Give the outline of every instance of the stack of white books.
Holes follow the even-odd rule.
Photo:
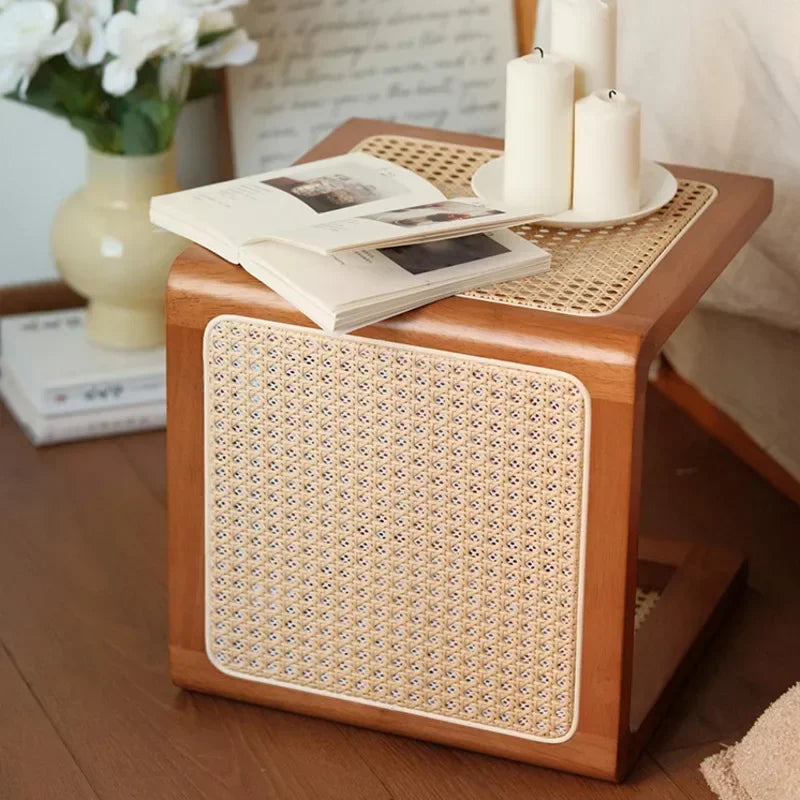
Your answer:
[[[448,198],[422,177],[391,162],[361,153],[353,153],[286,169],[153,198],[150,219],[159,226],[193,240],[243,268],[293,304],[326,331],[349,331],[450,295],[487,285],[534,275],[550,268],[550,254],[511,231],[508,227],[537,219],[541,212],[529,208],[491,207],[475,197]]]
[[[7,316],[0,320],[0,396],[35,446],[164,427],[166,417],[165,347],[130,352],[101,349],[88,342],[85,329],[85,310],[72,310]]]

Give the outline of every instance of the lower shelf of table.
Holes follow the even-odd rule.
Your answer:
[[[634,640],[634,658],[631,694],[630,731],[627,756],[628,766],[633,764],[660,720],[679,684],[697,660],[703,647],[720,623],[729,604],[746,584],[746,561],[743,555],[721,548],[675,540],[642,538],[639,543],[638,589],[644,592],[658,591],[658,597],[645,617],[637,627]]]

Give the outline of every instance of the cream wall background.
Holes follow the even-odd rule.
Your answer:
[[[51,117],[43,112],[0,99],[0,139],[3,145],[3,155],[0,160],[0,286],[55,278],[57,274],[49,250],[49,234],[50,222],[60,202],[84,183],[86,148],[82,135],[71,129],[65,121]],[[181,186],[189,187],[218,180],[219,142],[214,99],[207,99],[189,105],[182,116],[177,137],[178,176]]]

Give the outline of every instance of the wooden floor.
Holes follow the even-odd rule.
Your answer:
[[[2,409],[0,414],[0,796],[3,800],[95,798],[185,799],[237,798],[368,798],[374,800],[505,798],[647,798],[651,800],[711,797],[697,770],[700,759],[742,736],[762,709],[800,677],[800,509],[763,481],[656,392],[649,398],[644,520],[648,534],[692,538],[747,550],[751,557],[750,588],[716,638],[626,785],[615,786],[505,761],[177,690],[167,678],[165,618],[165,489],[162,433],[154,433],[34,450]]]

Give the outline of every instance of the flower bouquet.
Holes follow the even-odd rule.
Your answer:
[[[186,101],[212,93],[216,87],[214,68],[247,63],[255,57],[257,46],[235,22],[231,8],[247,0],[24,0],[0,0],[0,94],[63,117],[84,134],[91,148],[106,153],[140,155],[161,152],[171,145],[180,111]]]
[[[63,117],[85,136],[88,146],[88,183],[65,201],[52,223],[51,245],[57,268],[67,283],[88,299],[87,330],[90,341],[109,348],[148,348],[164,342],[164,293],[169,266],[187,242],[149,223],[150,197],[177,189],[173,141],[178,120],[185,102],[215,92],[219,67],[244,64],[255,58],[257,46],[235,22],[231,7],[247,3],[243,0],[0,0],[0,95]]]

